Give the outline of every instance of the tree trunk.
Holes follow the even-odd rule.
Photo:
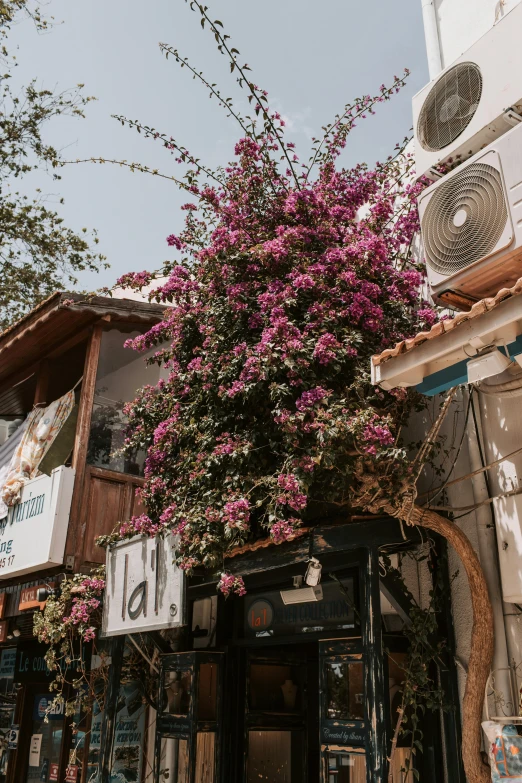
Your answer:
[[[469,783],[491,783],[490,770],[481,760],[481,726],[483,706],[486,686],[492,664],[494,649],[493,614],[485,579],[480,562],[468,538],[455,523],[430,510],[423,509],[415,505],[407,519],[394,508],[386,506],[383,510],[395,517],[403,517],[404,521],[433,531],[443,536],[451,545],[459,557],[466,571],[471,593],[473,616],[471,647],[463,706],[462,752],[465,771]]]

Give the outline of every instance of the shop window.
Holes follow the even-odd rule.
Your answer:
[[[159,783],[217,783],[220,757],[218,750],[220,746],[219,735],[222,721],[220,720],[223,658],[223,653],[192,652],[174,653],[162,657],[159,694],[158,699],[160,707],[157,714],[156,727],[160,740],[156,747],[156,764],[160,772]]]
[[[195,783],[214,783],[215,779],[215,752],[216,736],[215,732],[198,732],[196,742],[196,756]]]
[[[296,712],[302,710],[302,690],[299,666],[281,664],[251,663],[250,670],[249,705],[250,711],[277,712]]]
[[[0,663],[0,778],[0,783],[5,783],[8,771],[9,753],[7,747],[7,739],[10,728],[14,721],[15,706],[16,700],[16,693],[14,689],[14,669],[16,654],[16,648],[5,648],[1,650]]]
[[[327,704],[327,718],[333,720],[364,720],[364,699],[363,666],[361,662],[344,661],[340,662],[325,662],[326,670]]]
[[[135,452],[131,454],[123,454],[121,450],[125,439],[126,418],[123,412],[125,403],[134,400],[138,390],[144,386],[156,384],[160,376],[160,368],[156,365],[146,365],[146,357],[154,353],[155,349],[144,354],[125,347],[126,341],[137,336],[139,332],[126,333],[114,329],[103,333],[99,358],[91,423],[87,460],[90,465],[133,475],[143,475],[145,452]]]
[[[366,759],[365,755],[345,752],[333,752],[329,751],[326,755],[327,775],[327,783],[366,783]]]
[[[159,773],[159,778],[161,782],[176,783],[189,783],[189,763],[188,740],[174,737],[163,737],[161,741],[161,751]]]
[[[192,672],[189,670],[169,670],[164,673],[163,692],[163,708],[161,712],[172,715],[188,715],[190,708],[190,701],[192,686]]]
[[[201,663],[199,670],[198,707],[198,715],[200,720],[207,721],[215,721],[217,718],[217,689],[219,672],[217,663]]]
[[[115,723],[113,752],[111,766],[113,779],[119,783],[138,783],[141,779],[146,731],[146,716],[147,708],[143,701],[139,682],[132,681],[121,685],[119,690],[118,707]],[[100,708],[99,703],[94,701],[88,760],[87,780],[95,780],[98,769],[103,712]]]
[[[304,732],[297,730],[256,730],[249,730],[248,740],[247,783],[301,783],[305,778],[305,771],[304,766],[306,757]]]
[[[44,780],[57,780],[62,740],[65,722],[65,707],[64,703],[50,707],[54,697],[45,692],[34,695],[33,700],[32,725],[29,752],[29,759],[25,783],[31,783]]]

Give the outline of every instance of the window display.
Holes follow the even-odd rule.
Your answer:
[[[52,706],[53,697],[47,693],[39,693],[34,696],[28,768],[25,782],[30,783],[50,780],[57,781],[61,747],[65,722],[64,703]]]
[[[331,719],[348,720],[364,720],[363,663],[350,661],[352,662],[326,662],[327,704],[327,717]]]
[[[252,663],[250,669],[249,711],[288,712],[299,712],[302,708],[302,686],[300,682],[300,674],[299,667],[295,666],[282,664]]]
[[[223,722],[220,714],[222,697],[221,688],[222,672],[224,657],[223,653],[188,652],[170,654],[162,656],[160,679],[159,708],[156,724],[156,762],[160,783],[218,783],[221,756],[219,752],[219,733]]]
[[[129,682],[120,687],[118,703],[118,710],[116,718],[111,773],[111,783],[139,783],[142,772],[146,730],[146,718],[147,706],[143,702],[138,682]],[[94,702],[89,751],[87,780],[94,780],[97,773],[100,749],[102,714],[98,702]]]
[[[340,752],[328,752],[326,757],[327,761],[328,776],[327,779],[328,783],[366,783],[366,758],[364,754],[359,754]]]
[[[163,703],[162,712],[174,715],[188,715],[190,706],[190,701],[192,686],[192,674],[190,670],[169,670],[164,673],[163,686]]]

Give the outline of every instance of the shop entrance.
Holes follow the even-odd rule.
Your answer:
[[[64,704],[57,705],[47,712],[53,697],[48,693],[42,692],[31,695],[32,705],[31,732],[29,746],[26,761],[26,768],[23,779],[24,783],[34,783],[42,781],[58,781],[61,749],[65,723]]]
[[[246,650],[245,706],[245,783],[312,783],[319,779],[318,725],[319,705],[319,659],[317,642],[287,647],[275,647],[266,651]]]

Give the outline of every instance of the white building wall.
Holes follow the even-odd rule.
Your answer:
[[[440,49],[442,68],[446,68],[490,29],[494,24],[511,10],[521,0],[464,0],[432,0],[434,6]],[[432,78],[437,74],[431,74]]]
[[[522,663],[519,653],[522,648],[522,615],[513,604],[502,604],[500,589],[500,578],[494,561],[489,558],[486,564],[483,559],[485,555],[496,559],[495,542],[491,542],[494,520],[490,507],[468,513],[458,509],[475,505],[477,501],[472,479],[468,477],[449,487],[441,494],[433,498],[433,505],[452,506],[457,524],[467,536],[491,578],[492,571],[496,598],[492,594],[496,615],[496,634],[503,643],[496,645],[495,666],[504,667],[508,663],[522,675]],[[436,461],[440,475],[431,466],[427,466],[418,483],[418,502],[422,505],[428,498],[422,494],[450,480],[469,476],[472,470],[469,451],[468,430],[464,431],[467,401],[460,392],[447,415],[440,432],[441,451]],[[522,432],[516,416],[515,406],[522,401],[522,397],[500,402],[492,398],[479,401],[475,394],[476,413],[485,424],[484,442],[485,460],[489,462],[508,453],[522,443]],[[461,702],[463,697],[470,651],[472,624],[472,608],[470,591],[466,574],[455,552],[449,547],[449,565],[450,577],[455,576],[452,583],[452,612],[456,645],[456,660]],[[516,695],[511,688],[511,676],[507,671],[495,671],[488,699],[489,716],[499,714],[510,715],[518,706],[512,702]],[[405,435],[405,442],[417,443],[423,440],[438,414],[443,397],[439,396],[428,401],[427,409],[413,418]],[[420,605],[427,606],[427,592],[430,588],[430,576],[421,567],[417,572],[405,558],[402,575]],[[511,479],[512,465],[508,462],[489,472],[491,491],[493,495],[512,487],[511,480],[505,484],[508,474]],[[489,435],[488,420],[497,415],[505,423],[508,418],[514,425],[508,440]],[[479,525],[487,527],[482,533],[482,552],[479,540]],[[517,460],[518,475],[522,477],[522,457]],[[522,679],[519,675],[518,687]]]

